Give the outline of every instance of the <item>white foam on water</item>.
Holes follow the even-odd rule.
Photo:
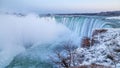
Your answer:
[[[6,66],[12,61],[15,56],[24,51],[25,51],[25,46],[26,48],[27,44],[31,44],[35,46],[35,45],[39,44],[52,42],[63,38],[63,36],[67,38],[68,35],[70,35],[71,31],[65,26],[61,24],[55,23],[57,22],[53,19],[55,18],[47,17],[43,17],[45,18],[41,17],[41,18],[38,16],[34,14],[32,14],[25,16],[21,17],[14,15],[0,14],[0,68],[4,68]],[[30,45],[29,47],[31,47]]]

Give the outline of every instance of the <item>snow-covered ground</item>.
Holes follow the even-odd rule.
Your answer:
[[[78,56],[79,59],[83,61],[82,62],[80,65],[86,65],[93,64],[93,63],[101,65],[110,66],[114,68],[116,65],[116,68],[120,68],[120,57],[119,59],[120,55],[120,41],[119,43],[120,39],[120,29],[107,29],[107,32],[103,33],[100,33],[94,36],[93,39],[98,42],[93,44],[95,45],[89,48],[78,48],[76,52],[77,52]]]
[[[105,19],[119,19],[120,21],[120,16],[117,16],[113,17],[108,17]]]

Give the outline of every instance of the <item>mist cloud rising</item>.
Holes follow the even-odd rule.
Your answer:
[[[30,47],[38,45],[44,43],[48,43],[53,42],[57,40],[61,40],[63,38],[67,38],[68,34],[69,36],[71,31],[68,28],[61,24],[56,23],[56,20],[55,22],[54,18],[49,17],[39,18],[39,16],[32,14],[25,16],[21,17],[14,15],[12,15],[0,14],[0,58],[1,56],[0,61],[1,59],[0,63],[0,67],[2,65],[6,65],[10,63],[14,56],[15,56],[25,50],[25,47]],[[32,44],[32,46],[29,46],[29,44]],[[26,45],[27,43],[28,45],[28,46]]]
[[[16,40],[22,41],[24,39],[25,41],[25,39],[33,41],[36,41],[36,43],[39,39],[39,42],[48,41],[50,41],[58,37],[58,36],[65,35],[67,31],[68,32],[69,32],[69,28],[68,30],[64,25],[60,24],[57,24],[54,19],[53,19],[49,17],[43,18],[39,18],[36,14],[36,16],[32,14],[24,17],[18,17],[14,15],[15,16],[7,15],[1,15],[0,18],[1,24],[0,22],[1,26],[0,24],[0,30],[2,34],[1,33],[2,40],[4,37],[6,43],[6,37],[8,41],[18,41]]]

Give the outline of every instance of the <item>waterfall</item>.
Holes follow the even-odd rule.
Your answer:
[[[93,30],[99,28],[113,28],[113,26],[115,23],[105,21],[104,18],[100,17],[96,17],[84,16],[56,16],[55,18],[58,23],[61,23],[65,25],[71,30],[75,33],[79,35],[81,38],[84,37],[91,37],[92,35]]]

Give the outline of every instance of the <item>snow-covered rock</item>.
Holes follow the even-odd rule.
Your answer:
[[[120,21],[120,16],[116,16],[112,17],[108,17],[105,19],[119,19]]]
[[[108,66],[120,68],[120,57],[119,59],[120,55],[120,41],[119,43],[120,39],[120,29],[107,29],[107,31],[102,33],[98,33],[98,34],[93,36],[93,38],[95,41],[99,41],[100,42],[96,43],[92,46],[88,48],[78,48],[76,51],[77,55],[77,59],[78,57],[81,61],[80,65],[85,65],[96,64]]]

